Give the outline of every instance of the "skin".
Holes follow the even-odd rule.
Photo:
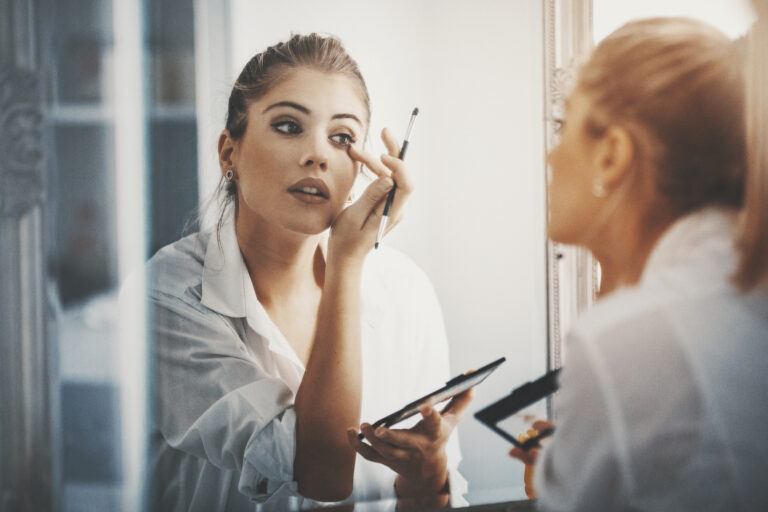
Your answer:
[[[398,158],[399,144],[386,129],[381,135],[388,152],[377,159],[361,149],[368,127],[367,112],[357,82],[342,74],[329,74],[306,68],[292,69],[260,99],[249,104],[247,127],[242,138],[234,140],[226,129],[219,138],[219,161],[222,174],[234,169],[239,201],[236,229],[238,243],[259,300],[307,368],[295,398],[297,425],[294,473],[301,495],[324,502],[345,499],[352,491],[356,451],[348,440],[347,429],[359,424],[362,383],[360,341],[360,289],[363,260],[374,245],[386,195],[396,181],[398,188],[390,212],[389,230],[401,220],[403,207],[413,189],[408,168]],[[417,465],[403,465],[399,485],[405,494],[441,479],[445,454],[441,435],[433,444],[436,449]],[[346,201],[362,163],[378,176],[357,201],[345,208]],[[446,422],[438,421],[440,433],[454,426],[454,418],[463,408],[460,403]],[[326,254],[319,246],[323,232],[330,227]],[[321,189],[321,196],[302,192],[303,185]],[[414,428],[411,436],[422,441],[423,433]]]
[[[450,435],[473,398],[473,390],[471,389],[454,397],[440,413],[432,407],[426,407],[421,410],[422,420],[411,429],[391,429],[384,427],[379,427],[374,430],[369,423],[362,423],[361,430],[367,443],[360,440],[356,429],[348,429],[347,434],[350,445],[366,459],[386,465],[398,473],[395,485],[398,496],[398,510],[422,510],[426,507],[441,507],[447,505],[450,500],[448,481],[447,459],[445,449]]]
[[[609,124],[600,137],[592,136],[587,129],[588,114],[594,107],[589,95],[577,88],[568,99],[560,142],[548,155],[551,174],[548,192],[550,205],[548,235],[556,242],[581,246],[589,249],[601,265],[602,281],[599,296],[603,297],[620,287],[634,285],[639,281],[650,253],[657,241],[674,220],[672,215],[666,214],[661,198],[657,195],[651,178],[655,172],[638,158],[636,148],[630,133],[619,123]],[[526,452],[514,447],[509,453],[529,466],[535,466],[541,449],[533,448]],[[539,421],[532,425],[537,432],[554,426],[551,422]],[[601,183],[605,192],[600,198],[593,193],[594,183]]]
[[[548,189],[550,206],[548,228],[548,236],[557,242],[585,247],[590,250],[601,265],[602,272],[601,297],[620,287],[637,283],[654,244],[673,220],[670,215],[666,215],[651,178],[654,174],[636,156],[635,144],[627,129],[620,124],[609,125],[599,139],[589,134],[586,123],[587,117],[593,106],[588,95],[577,88],[568,99],[560,143],[547,155],[552,175]],[[593,191],[595,183],[600,184],[605,191],[602,197],[597,197]]]

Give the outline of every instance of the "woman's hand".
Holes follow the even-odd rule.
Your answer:
[[[336,254],[343,258],[352,257],[361,261],[375,244],[376,236],[383,212],[386,197],[393,185],[397,184],[397,191],[390,209],[387,232],[402,219],[403,207],[413,189],[408,170],[404,162],[398,158],[400,147],[398,143],[388,130],[384,129],[381,134],[388,152],[379,159],[351,145],[348,150],[350,158],[363,164],[379,177],[368,186],[359,199],[340,213],[332,225],[329,241],[329,254]]]
[[[533,477],[535,467],[540,451],[540,447],[534,447],[525,451],[515,446],[509,453],[509,455],[522,461],[525,465],[524,479],[525,487],[525,491],[528,498],[536,498],[536,494],[534,486]],[[533,423],[533,432],[529,432],[521,435],[519,440],[522,442],[544,430],[550,429],[554,428],[554,424],[547,421],[540,420]]]
[[[447,459],[445,447],[449,437],[473,397],[473,389],[455,396],[441,413],[430,407],[426,407],[421,411],[422,419],[418,424],[409,429],[389,429],[381,426],[374,430],[369,423],[361,424],[361,430],[369,444],[363,442],[358,438],[356,429],[347,430],[350,445],[362,456],[368,460],[386,465],[399,474],[396,484],[398,496],[402,498],[443,494],[447,492]]]

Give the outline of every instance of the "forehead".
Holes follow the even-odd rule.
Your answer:
[[[575,88],[565,100],[565,110],[569,113],[573,115],[584,112],[589,109],[591,102],[587,94],[578,88]]]
[[[345,113],[354,114],[365,123],[368,117],[367,108],[362,96],[360,86],[356,80],[346,75],[338,73],[330,73],[307,68],[297,68],[289,71],[261,98],[252,104],[260,114],[264,109],[277,102],[288,101],[302,105],[310,111],[310,115],[330,118],[336,114]]]

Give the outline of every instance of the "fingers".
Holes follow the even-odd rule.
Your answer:
[[[393,180],[397,183],[398,191],[404,191],[409,194],[412,191],[413,187],[405,162],[394,156],[383,154],[381,156],[381,160],[391,172]]]
[[[444,409],[442,414],[447,421],[451,421],[454,426],[457,423],[471,402],[474,397],[474,388],[471,388],[455,396]]]
[[[347,208],[348,212],[347,215],[357,218],[358,226],[361,230],[365,228],[371,218],[373,218],[377,227],[383,210],[383,204],[389,191],[395,185],[390,177],[380,177],[369,185],[361,195],[360,198]]]
[[[391,170],[384,165],[380,159],[378,159],[366,151],[356,148],[353,146],[349,146],[348,153],[350,157],[354,160],[362,163],[375,174],[378,176],[391,176],[392,174]]]
[[[532,425],[533,429],[534,429],[539,432],[541,432],[548,429],[554,428],[554,424],[548,421],[544,420],[536,420]]]
[[[380,455],[384,457],[385,459],[405,461],[410,459],[410,452],[399,447],[390,444],[377,436],[370,424],[365,423],[361,425],[361,431],[364,435],[366,440],[370,443],[371,447]]]
[[[532,465],[536,464],[539,452],[539,449],[535,448],[529,449],[528,451],[524,451],[517,447],[512,448],[508,454],[512,457],[522,461],[524,464]]]
[[[352,447],[358,453],[366,459],[373,462],[379,463],[383,463],[383,457],[374,449],[371,446],[364,443],[359,439],[356,430],[349,428],[347,432],[348,441]]]
[[[399,152],[399,147],[394,139],[388,134],[389,140],[385,139],[385,144],[388,148],[389,154],[384,154],[378,159],[368,152],[349,145],[348,152],[349,156],[354,160],[362,163],[378,176],[391,176],[397,185],[398,189],[402,189],[407,194],[411,192],[413,187],[404,162],[398,158]],[[389,132],[385,130],[382,135],[383,137]]]
[[[421,450],[424,444],[423,441],[423,435],[414,433],[411,429],[388,429],[380,426],[375,432],[376,436],[387,443],[407,449]]]
[[[440,437],[440,432],[442,420],[441,415],[432,407],[426,407],[421,409],[421,413],[423,418],[421,422],[421,427],[423,432],[429,439],[434,441]]]
[[[392,134],[388,128],[383,128],[381,135],[382,139],[390,155],[394,157],[399,158],[400,146],[398,142]]]
[[[366,211],[373,209],[377,204],[385,198],[389,191],[394,185],[394,183],[392,179],[388,177],[380,177],[369,185],[365,190],[358,201],[356,201],[354,206],[359,204],[359,207]]]
[[[405,163],[399,159],[399,145],[388,129],[384,129],[382,133],[382,138],[389,154],[384,154],[377,158],[365,151],[350,145],[348,151],[349,156],[354,160],[362,163],[375,174],[380,177],[387,176],[392,178],[397,188],[389,214],[389,221],[387,227],[387,233],[398,224],[403,214],[403,208],[413,189],[413,184]]]

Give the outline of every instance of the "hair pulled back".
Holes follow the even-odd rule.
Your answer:
[[[634,140],[636,158],[645,179],[650,179],[664,210],[672,219],[705,206],[716,205],[739,208],[743,202],[745,166],[743,60],[736,45],[716,29],[695,20],[682,18],[654,18],[629,22],[602,41],[581,69],[577,89],[587,94],[594,107],[586,122],[590,135],[600,136],[610,123],[624,126]]]
[[[342,74],[352,79],[359,87],[359,92],[366,109],[366,123],[370,122],[370,99],[366,84],[357,64],[347,52],[339,38],[312,33],[306,35],[294,34],[286,41],[280,42],[253,56],[244,67],[234,84],[229,97],[225,128],[233,140],[239,140],[244,134],[247,128],[249,104],[260,99],[284,79],[290,71],[300,68],[308,68],[327,73]],[[217,226],[217,237],[223,224],[226,210],[230,203],[234,203],[235,215],[238,208],[237,187],[236,182],[222,179],[221,184],[211,201],[219,200],[219,212]]]
[[[365,105],[369,122],[370,118],[370,102],[367,87],[357,64],[348,54],[339,39],[331,36],[322,36],[315,33],[305,35],[294,35],[288,40],[269,47],[249,60],[238,77],[233,87],[229,98],[226,125],[231,137],[236,140],[242,137],[247,125],[247,109],[250,102],[257,101],[285,77],[288,71],[302,67],[313,69],[324,72],[342,74],[351,78],[359,85],[361,97]]]
[[[747,159],[748,171],[744,209],[738,243],[741,259],[735,275],[736,283],[744,290],[749,290],[759,285],[768,283],[768,100],[766,95],[768,91],[768,0],[752,0],[758,19],[745,39],[747,54],[746,77],[746,115]]]

